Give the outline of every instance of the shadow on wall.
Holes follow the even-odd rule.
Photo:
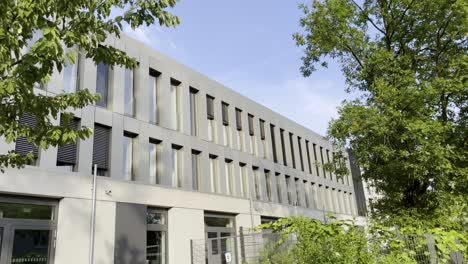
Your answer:
[[[139,249],[132,247],[131,246],[127,238],[120,238],[116,241],[114,251],[115,249],[114,263],[119,264],[130,264],[128,263],[136,264],[140,263],[144,264],[146,262],[142,262],[141,257],[141,249]]]

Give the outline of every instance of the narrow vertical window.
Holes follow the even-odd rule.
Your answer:
[[[219,189],[218,172],[218,165],[217,156],[213,155],[211,155],[209,156],[210,174],[210,188],[213,193],[219,193]]]
[[[222,119],[223,127],[224,141],[224,145],[227,146],[231,146],[231,131],[229,125],[229,104],[222,102]]]
[[[57,155],[57,159],[56,166],[61,169],[67,171],[76,171],[77,155],[77,142],[71,142],[67,144],[58,147]],[[68,127],[70,129],[75,131],[79,129],[80,125],[80,121],[76,118],[72,118],[71,120],[65,120],[62,115],[60,121],[60,126],[64,127]]]
[[[247,167],[245,163],[239,163],[241,176],[240,175],[241,186],[240,184],[241,193],[242,197],[249,197],[249,187],[248,174]]]
[[[309,173],[312,174],[311,155],[310,157],[309,141],[307,140],[305,141],[306,147],[307,160],[309,169]]]
[[[305,171],[304,168],[303,156],[302,151],[302,145],[301,140],[302,142],[302,138],[298,136],[297,138],[298,142],[298,148],[300,160],[301,170],[304,171]]]
[[[15,152],[22,155],[27,155],[28,153],[32,153],[33,155],[33,159],[32,163],[27,165],[36,165],[38,157],[39,151],[38,147],[32,143],[28,141],[26,137],[18,137],[16,140]],[[31,114],[23,114],[19,119],[18,123],[20,124],[18,125],[26,126],[32,129],[36,126],[37,121],[35,115]]]
[[[79,70],[79,56],[78,49],[76,45],[75,45],[71,48],[67,48],[65,52],[71,52],[75,53],[75,60],[74,62],[70,61],[67,56],[63,69],[63,92],[66,93],[73,93],[77,91],[77,88],[79,84],[79,80],[78,76]]]
[[[275,126],[272,124],[270,124],[270,131],[272,144],[273,160],[276,164],[278,162],[277,157],[276,147],[275,134]]]
[[[149,68],[148,90],[149,94],[149,121],[154,124],[158,124],[158,88],[157,84],[158,78],[161,74],[155,70],[151,68]]]
[[[283,165],[286,166],[287,166],[287,159],[285,147],[284,134],[284,129],[280,129],[280,135],[281,145],[283,161]]]
[[[330,153],[328,152],[330,152],[327,148],[326,151],[326,156],[327,162],[329,165],[330,161]],[[331,180],[333,180],[332,173],[331,171],[328,172],[330,179]]]
[[[285,177],[286,181],[286,185],[287,195],[288,203],[289,205],[293,205],[292,197],[291,184],[291,177],[287,175]]]
[[[200,160],[199,162],[201,152],[197,150],[192,150],[192,154],[191,158],[192,162],[192,173],[191,171],[192,177],[192,189],[195,190],[199,190],[200,184]]]
[[[243,129],[242,124],[242,120],[241,116],[242,114],[242,110],[237,108],[235,109],[236,117],[236,125],[237,141],[239,146],[238,150],[243,151],[245,150],[244,143]]]
[[[170,87],[170,97],[171,103],[172,123],[172,128],[175,130],[180,130],[181,128],[181,112],[179,100],[180,100],[179,92],[179,88],[180,82],[176,80],[171,78]]]
[[[249,134],[250,150],[252,155],[257,155],[257,146],[255,138],[255,132],[253,120],[254,116],[250,114],[248,114],[248,122]]]
[[[316,148],[316,144],[314,143],[313,142],[313,146],[314,162],[316,170],[317,176],[320,176],[318,161]]]
[[[182,167],[183,161],[182,150],[182,146],[177,145],[173,144],[172,147],[172,162],[171,166],[172,176],[172,186],[175,187],[179,188],[183,187],[183,180]]]
[[[108,104],[108,88],[109,70],[109,66],[101,62],[97,66],[97,70],[96,89],[96,93],[100,94],[100,99],[96,103],[96,105],[101,107],[106,108]]]
[[[266,140],[265,127],[265,121],[261,119],[259,119],[260,129],[260,136],[262,144],[263,150],[263,158],[268,158],[268,148]]]
[[[227,159],[225,160],[225,164],[226,190],[226,194],[229,195],[234,195],[234,182],[233,175],[232,160]]]
[[[217,141],[216,140],[216,129],[214,111],[214,97],[208,95],[206,97],[207,105],[207,109],[208,129],[208,139],[213,142]]]
[[[268,170],[266,170],[264,171],[265,175],[266,191],[268,201],[271,202],[272,200],[271,183],[270,171]]]
[[[296,169],[295,155],[293,138],[293,134],[291,133],[289,133],[290,147],[291,151],[292,163],[294,169]]]
[[[134,82],[134,71],[135,70],[126,68],[125,70],[124,77],[124,114],[128,116],[134,116],[135,111]]]
[[[190,117],[191,131],[191,135],[193,136],[197,136],[198,134],[198,90],[194,88],[190,87],[190,96],[189,100],[190,106]]]
[[[124,178],[127,180],[134,180],[135,178],[135,169],[134,165],[135,151],[134,144],[136,140],[136,135],[128,132],[124,131],[123,148],[123,170]]]
[[[280,203],[284,202],[282,200],[282,187],[281,174],[279,173],[275,173],[276,183],[276,188],[277,192],[278,202]]]
[[[255,196],[256,200],[261,200],[261,196],[260,181],[260,173],[258,167],[253,167],[254,177]]]
[[[109,161],[110,137],[111,132],[111,128],[101,125],[95,124],[93,135],[93,161],[92,166],[97,165],[97,175],[102,176],[108,176]]]
[[[296,196],[296,205],[298,206],[302,206],[301,201],[300,195],[301,183],[299,179],[300,178],[295,178],[295,182]]]
[[[326,178],[326,172],[324,164],[323,148],[323,147],[320,146],[320,153],[321,163],[323,175],[324,178]]]
[[[162,170],[162,164],[161,160],[162,152],[162,145],[160,140],[150,138],[149,141],[149,164],[150,182],[156,184],[162,184],[162,178],[161,180]]]
[[[308,185],[306,180],[303,181],[304,191],[304,195],[306,208],[310,208],[310,188],[309,188],[310,186]]]

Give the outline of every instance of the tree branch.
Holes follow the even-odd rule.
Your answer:
[[[373,20],[366,14],[366,20],[368,20],[374,27],[376,29],[383,34],[386,35],[386,32],[381,29],[381,28],[377,26]],[[357,4],[354,0],[351,0],[351,1],[355,6],[359,8],[360,11],[364,13],[365,11],[362,7]]]

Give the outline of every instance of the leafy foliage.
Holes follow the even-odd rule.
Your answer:
[[[466,1],[446,0],[365,0],[359,4],[353,0],[313,1],[311,6],[301,5],[304,15],[300,21],[303,31],[294,35],[297,45],[304,48],[303,64],[301,70],[304,76],[312,75],[318,65],[326,66],[326,58],[331,58],[340,62],[348,86],[346,91],[358,93],[359,99],[344,102],[339,110],[339,118],[330,122],[329,135],[337,144],[350,147],[363,171],[362,176],[383,197],[374,205],[378,213],[398,213],[403,209],[427,216],[439,210],[445,209],[448,196],[465,199],[463,208],[466,217],[466,198],[468,194],[468,102],[467,73],[468,65],[467,42],[468,25]]]
[[[54,95],[36,94],[33,87],[46,84],[54,70],[62,71],[65,63],[75,63],[79,52],[97,63],[103,62],[109,65],[117,65],[133,68],[137,61],[114,47],[102,44],[109,35],[119,36],[125,22],[133,28],[156,23],[162,26],[176,26],[179,22],[178,18],[165,10],[175,5],[176,0],[103,0],[99,1],[89,0],[64,1],[42,0],[6,0],[0,2],[2,13],[0,19],[0,136],[4,137],[8,143],[13,142],[19,137],[26,137],[28,141],[42,148],[66,144],[90,136],[91,130],[85,127],[75,131],[65,126],[53,125],[52,120],[57,119],[59,113],[64,112],[65,125],[73,116],[66,111],[81,108],[98,100],[98,96],[90,93],[86,87],[75,93]],[[22,155],[11,152],[0,156],[0,170],[7,166],[20,167],[32,160],[32,154]],[[34,128],[19,124],[18,119],[24,114],[35,115],[37,124]],[[119,8],[123,11],[121,15],[114,16],[111,11]],[[77,45],[80,51],[75,50]]]
[[[274,260],[289,259],[290,263],[305,264],[340,263],[344,264],[405,263],[409,264],[418,263],[418,259],[429,258],[430,254],[428,247],[428,237],[433,237],[435,258],[445,264],[449,259],[449,252],[466,251],[467,237],[455,231],[447,231],[440,228],[430,228],[407,226],[396,228],[391,228],[378,222],[371,222],[365,227],[355,225],[354,221],[346,220],[333,221],[325,224],[316,219],[301,217],[281,218],[273,223],[262,224],[259,228],[264,229],[270,229],[282,235],[282,239],[278,242],[277,246],[284,255],[273,254],[273,258],[262,259],[261,263],[282,263]],[[281,248],[284,242],[292,238],[296,238],[296,242],[292,248],[288,250]]]

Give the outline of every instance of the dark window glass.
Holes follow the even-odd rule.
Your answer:
[[[33,154],[34,160],[37,160],[39,151],[38,147],[36,146],[32,143],[27,141],[26,137],[18,137],[16,140],[15,152],[24,155],[31,153]],[[23,114],[20,118],[18,122],[21,126],[22,125],[26,126],[32,129],[36,126],[37,121],[35,115],[29,114]],[[32,165],[34,164],[29,164]]]
[[[272,145],[273,159],[276,164],[278,162],[277,157],[276,147],[275,134],[275,126],[271,124],[270,125],[270,130]]]
[[[241,116],[242,110],[241,110],[237,108],[235,109],[236,111],[236,126],[237,130],[241,131],[242,129],[242,121]]]
[[[231,218],[217,217],[205,216],[205,224],[206,226],[215,227],[223,227],[232,228],[233,226],[233,221]]]
[[[43,264],[47,264],[49,259],[50,231],[51,230],[30,230],[16,229],[14,232],[14,239],[13,246],[11,263],[20,263]]]
[[[301,141],[302,141],[301,137],[297,137],[298,143],[298,149],[300,158],[301,170],[304,171],[304,165],[302,151],[302,145]]]
[[[211,120],[214,120],[214,97],[207,95],[207,118]]]
[[[249,133],[252,137],[254,135],[254,131],[253,118],[254,118],[253,115],[249,114],[248,115],[248,123],[249,129]]]
[[[295,157],[294,149],[293,134],[291,133],[289,133],[290,144],[291,154],[292,160],[292,164],[294,169],[296,168]]]
[[[259,121],[260,125],[260,132],[261,140],[264,140],[265,138],[265,121],[260,119]]]
[[[97,70],[96,89],[96,93],[99,93],[101,97],[99,101],[96,102],[96,105],[102,107],[107,107],[108,99],[108,85],[109,69],[108,65],[105,64],[101,62],[97,66]]]
[[[19,219],[25,219],[48,220],[53,220],[53,207],[46,205],[23,204],[17,203],[10,203],[0,202],[0,219],[4,218]]]
[[[146,253],[147,255],[146,259],[148,264],[162,264],[166,263],[166,257],[165,255],[167,251],[167,240],[165,231],[147,231],[147,246]]]
[[[284,130],[282,129],[280,129],[280,136],[282,152],[283,160],[283,165],[287,166],[287,159],[285,147],[284,134]]]
[[[222,102],[222,119],[223,125],[228,126],[229,124],[229,114],[228,112],[229,104],[228,104],[224,102]]]

